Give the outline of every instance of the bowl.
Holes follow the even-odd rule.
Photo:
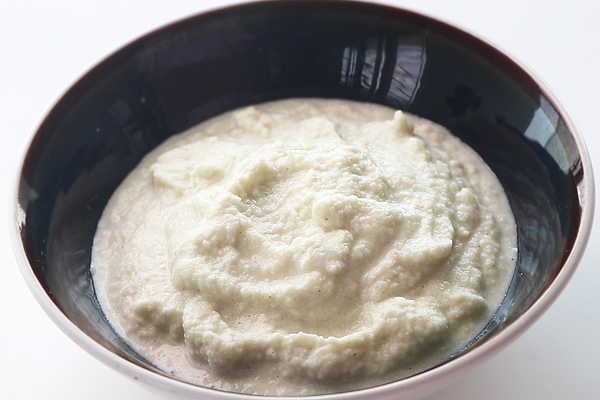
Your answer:
[[[594,192],[590,159],[581,138],[569,116],[541,80],[501,50],[451,25],[407,10],[369,3],[325,0],[245,3],[196,15],[153,31],[110,55],[77,81],[52,108],[35,133],[22,163],[14,204],[12,225],[15,254],[32,293],[54,322],[72,339],[97,358],[157,392],[188,398],[227,399],[250,399],[256,396],[229,393],[184,383],[154,367],[119,337],[104,318],[95,294],[90,272],[91,247],[98,220],[113,191],[144,155],[171,136],[220,113],[246,105],[293,97],[338,98],[383,104],[421,116],[443,125],[478,152],[496,174],[505,190],[516,219],[518,239],[518,264],[504,301],[484,330],[443,364],[396,382],[346,393],[317,396],[313,398],[391,399],[420,397],[443,387],[461,374],[500,351],[537,320],[562,291],[576,269],[589,236],[593,214]]]

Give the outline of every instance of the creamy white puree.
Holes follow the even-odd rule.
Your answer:
[[[290,99],[241,109],[216,118],[172,138],[148,155],[115,192],[100,221],[94,244],[92,268],[97,293],[105,314],[117,331],[158,367],[187,381],[237,392],[283,395],[326,393],[373,385],[404,377],[436,365],[478,334],[500,304],[513,272],[516,254],[516,235],[513,217],[502,188],[491,171],[467,146],[435,124],[380,106],[347,101]]]

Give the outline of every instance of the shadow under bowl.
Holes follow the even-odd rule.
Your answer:
[[[368,3],[333,1],[254,2],[212,11],[168,25],[144,36],[109,56],[74,84],[51,110],[34,136],[22,165],[15,210],[15,249],[31,290],[54,321],[85,349],[131,376],[141,376],[149,386],[183,394],[222,398],[223,393],[178,382],[146,361],[118,337],[105,319],[96,299],[90,273],[91,248],[98,221],[113,191],[144,156],[164,140],[222,112],[250,104],[292,97],[319,97],[348,99],[382,104],[404,110],[443,125],[478,152],[499,178],[509,199],[518,227],[518,265],[505,300],[484,331],[448,362],[416,376],[363,392],[389,399],[404,393],[423,393],[505,346],[539,317],[566,285],[582,254],[589,234],[593,209],[593,183],[591,165],[582,142],[571,121],[541,82],[507,55],[475,37],[445,23],[409,11]]]

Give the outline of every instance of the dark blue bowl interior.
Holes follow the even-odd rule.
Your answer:
[[[321,97],[350,99],[389,105],[432,120],[444,126],[476,150],[497,174],[507,193],[517,221],[519,250],[518,267],[506,299],[486,329],[461,353],[495,335],[532,305],[557,275],[574,242],[580,222],[581,208],[577,186],[584,177],[578,148],[560,111],[539,84],[505,55],[463,31],[420,15],[380,5],[332,1],[290,1],[241,5],[196,16],[168,26],[143,37],[110,56],[78,81],[54,107],[37,131],[25,159],[19,184],[18,203],[26,217],[20,227],[21,239],[33,272],[61,311],[86,334],[111,351],[146,368],[154,369],[114,333],[98,306],[89,272],[91,248],[97,222],[112,192],[142,157],[165,139],[219,113],[245,105],[289,97]]]

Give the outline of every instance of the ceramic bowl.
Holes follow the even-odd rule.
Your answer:
[[[161,372],[124,343],[105,320],[96,298],[89,270],[92,241],[100,215],[113,191],[144,155],[167,138],[224,111],[246,105],[290,97],[338,98],[385,104],[440,123],[477,151],[495,172],[507,193],[518,226],[518,265],[504,302],[484,330],[468,345],[444,363],[412,377],[373,388],[314,398],[393,399],[418,397],[437,389],[500,350],[526,329],[546,310],[566,285],[581,257],[589,235],[593,210],[593,183],[590,160],[577,130],[565,111],[539,79],[504,52],[453,26],[413,12],[381,5],[340,1],[287,1],[247,3],[196,15],[161,28],[142,37],[109,56],[76,82],[53,107],[34,135],[21,167],[14,210],[14,248],[28,284],[45,311],[71,338],[97,358],[157,391],[190,398],[229,399],[254,398],[190,385]]]

